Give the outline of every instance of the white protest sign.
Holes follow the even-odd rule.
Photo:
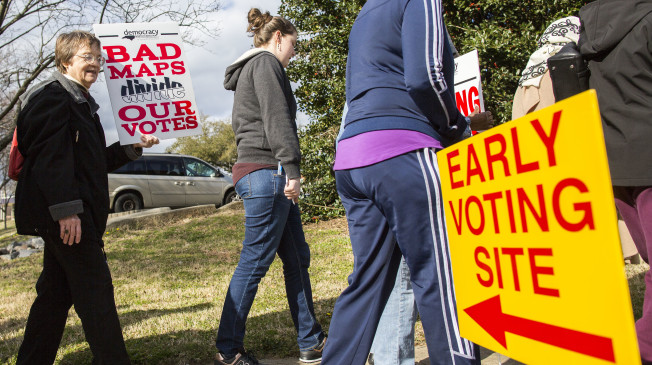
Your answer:
[[[478,53],[476,49],[472,51],[455,59],[454,87],[456,98],[456,104],[458,109],[464,116],[468,116],[472,112],[476,106],[480,106],[480,111],[485,112],[482,90]]]
[[[191,79],[186,64],[178,25],[174,23],[129,23],[125,24],[97,24],[93,25],[96,36],[102,41],[102,52],[106,59],[104,71],[119,137],[120,143],[124,145],[139,142],[141,134],[152,134],[161,139],[167,139],[200,134],[201,130]]]

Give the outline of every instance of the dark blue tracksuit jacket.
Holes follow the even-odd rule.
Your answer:
[[[369,0],[362,9],[355,22],[349,40],[349,55],[347,65],[346,99],[349,108],[346,118],[346,125],[342,140],[367,131],[391,129],[407,129],[422,132],[446,143],[458,139],[467,127],[466,120],[456,107],[453,88],[454,61],[441,16],[441,0],[420,0],[416,1],[402,0]],[[392,7],[391,11],[374,11],[378,6]]]

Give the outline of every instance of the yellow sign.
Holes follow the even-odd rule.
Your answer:
[[[640,364],[632,311],[617,227],[617,220],[597,99],[594,91],[588,91],[490,130],[438,153],[461,331],[463,336],[483,346],[529,364]]]

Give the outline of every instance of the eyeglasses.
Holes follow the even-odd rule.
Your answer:
[[[76,56],[84,59],[85,62],[89,64],[93,64],[95,60],[96,61],[97,61],[101,67],[105,62],[105,58],[102,56],[96,57],[90,54],[85,54],[83,55],[74,55]]]

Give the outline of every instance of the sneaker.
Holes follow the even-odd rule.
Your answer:
[[[238,352],[233,358],[226,359],[221,352],[217,353],[214,361],[214,365],[258,365],[259,363],[257,359],[251,355],[246,353],[245,351]]]
[[[299,361],[305,363],[313,363],[321,361],[322,357],[322,352],[327,338],[326,335],[319,345],[312,349],[304,351],[300,351],[300,356]]]

